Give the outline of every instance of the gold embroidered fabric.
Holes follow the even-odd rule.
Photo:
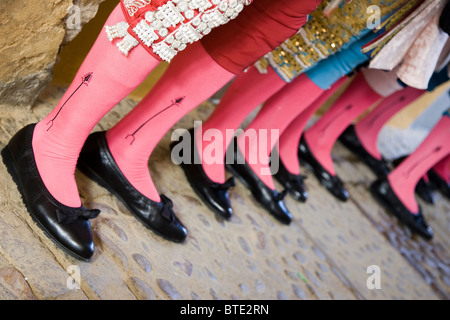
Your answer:
[[[290,82],[301,73],[310,68],[320,61],[342,49],[369,31],[368,25],[378,14],[382,22],[384,17],[390,16],[380,26],[389,28],[391,24],[395,23],[407,8],[414,5],[419,0],[355,0],[348,3],[344,0],[328,17],[323,12],[333,0],[325,0],[310,16],[309,21],[293,36],[285,41],[277,48],[260,59],[255,65],[261,73],[266,73],[269,66],[274,68],[285,81]]]

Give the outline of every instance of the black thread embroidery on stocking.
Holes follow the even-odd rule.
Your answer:
[[[352,109],[353,106],[352,105],[348,105],[348,106],[341,110],[339,112],[336,116],[325,124],[319,131],[322,135],[324,132],[333,122],[347,111],[351,109]]]
[[[49,131],[53,125],[54,121],[58,116],[66,104],[83,85],[84,85],[88,86],[93,76],[93,73],[91,72],[82,77],[82,81],[81,83],[67,99],[60,108],[54,118],[50,120],[47,124],[48,125],[51,123],[50,127],[46,130]]]
[[[163,109],[151,117],[147,120],[141,125],[132,133],[127,135],[125,138],[125,140],[126,140],[131,137],[132,139],[130,143],[131,146],[134,142],[136,138],[135,137],[136,133],[139,131],[147,124],[153,119],[165,111],[173,107],[174,106],[178,106],[182,103],[185,98],[184,96],[182,97],[175,99],[177,100],[172,100],[172,103],[168,106]]]
[[[419,164],[424,159],[429,157],[429,155],[424,155],[426,156],[422,157],[416,161],[405,171],[404,175],[407,179],[409,177],[411,173]],[[442,148],[442,146],[439,146],[434,149],[433,149],[432,153],[436,153],[440,151]]]

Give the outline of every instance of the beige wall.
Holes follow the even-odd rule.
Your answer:
[[[18,107],[31,107],[38,95],[50,82],[53,74],[53,70],[61,47],[72,39],[80,31],[82,26],[97,14],[98,5],[105,0],[42,0],[38,1],[16,0],[1,0],[0,15],[0,104]]]

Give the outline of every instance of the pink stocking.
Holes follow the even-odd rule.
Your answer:
[[[229,88],[214,111],[208,119],[202,126],[203,140],[199,141],[201,137],[197,135],[197,145],[202,145],[202,154],[210,144],[208,130],[215,135],[220,134],[223,139],[223,148],[214,148],[225,152],[233,137],[229,132],[235,132],[250,113],[257,107],[286,84],[270,67],[267,74],[260,74],[256,67],[251,67],[247,72],[243,72],[238,75]],[[206,163],[203,160],[202,164],[206,173],[211,180],[218,183],[225,183],[225,168],[223,163]]]
[[[304,132],[304,137],[311,151],[320,163],[330,174],[335,175],[335,172],[331,155],[331,151],[340,134],[351,124],[353,120],[375,103],[380,97],[376,92],[372,90],[365,80],[363,75],[360,72],[345,91],[328,111],[311,127]]]
[[[283,132],[280,137],[279,146],[279,153],[281,161],[290,173],[298,175],[300,174],[300,165],[298,157],[298,146],[300,142],[300,139],[309,120],[314,114],[347,80],[347,77],[342,77],[327,90],[323,92],[320,96],[295,118]]]
[[[389,96],[383,99],[383,101],[366,116],[355,124],[355,131],[358,139],[369,154],[380,161],[382,157],[378,150],[377,144],[377,140],[379,133],[382,128],[391,117],[424,94],[425,90],[420,90],[410,87],[406,87],[405,89],[397,91]]]
[[[307,123],[314,114],[345,82],[349,78],[343,77],[334,84],[329,89],[324,92],[312,103],[293,120],[280,136],[279,145],[279,155],[281,161],[289,172],[296,175],[300,175],[300,165],[298,155],[298,148],[302,134]]]
[[[447,156],[447,157],[438,162],[433,168],[433,171],[439,175],[443,180],[444,181],[448,184],[450,183],[450,156]]]
[[[68,206],[77,207],[81,205],[74,174],[79,153],[88,135],[101,118],[143,81],[159,62],[148,54],[144,48],[138,46],[127,56],[123,55],[114,44],[108,40],[106,33],[102,31],[88,54],[71,84],[59,103],[51,113],[37,124],[34,131],[32,144],[37,168],[48,191],[60,202]],[[105,25],[113,25],[125,19],[121,9],[118,5],[107,20]]]
[[[289,84],[268,99],[264,106],[238,139],[238,145],[247,162],[254,173],[271,189],[275,189],[274,184],[269,166],[269,159],[272,149],[278,141],[279,137],[293,119],[306,108],[323,93],[323,90],[311,81],[305,74],[302,74]],[[271,165],[277,165],[274,160]]]
[[[393,171],[387,176],[392,189],[406,207],[413,213],[418,213],[419,209],[415,196],[415,187],[420,178],[431,168],[450,153],[450,145],[448,142],[450,139],[450,116],[443,116],[416,150],[412,153]]]
[[[137,106],[119,122],[107,132],[106,137],[111,152],[119,168],[130,183],[139,191],[147,197],[155,201],[160,201],[160,196],[152,181],[148,168],[149,157],[160,140],[178,120],[207,99],[233,78],[234,74],[224,69],[215,62],[204,49],[200,43],[196,42],[174,58],[165,73],[151,90]]]

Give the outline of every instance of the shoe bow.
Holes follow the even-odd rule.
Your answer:
[[[212,185],[212,187],[218,189],[223,190],[227,190],[231,188],[231,187],[235,187],[235,181],[234,177],[230,177],[226,182],[222,184],[220,183],[216,183]]]
[[[56,215],[58,223],[63,224],[70,224],[74,222],[79,218],[88,219],[94,219],[99,215],[101,211],[97,209],[88,209],[83,206],[75,208],[64,206],[56,209]]]
[[[307,176],[303,175],[294,175],[296,176],[292,177],[292,181],[295,182],[303,183],[306,178],[307,180]]]
[[[282,201],[285,197],[287,195],[288,191],[289,190],[285,189],[283,191],[275,195],[274,198],[277,201]]]
[[[171,199],[166,196],[162,194],[160,195],[162,204],[162,208],[160,212],[161,216],[162,216],[167,220],[171,222],[174,221],[174,214],[172,209],[173,207],[173,203]]]

